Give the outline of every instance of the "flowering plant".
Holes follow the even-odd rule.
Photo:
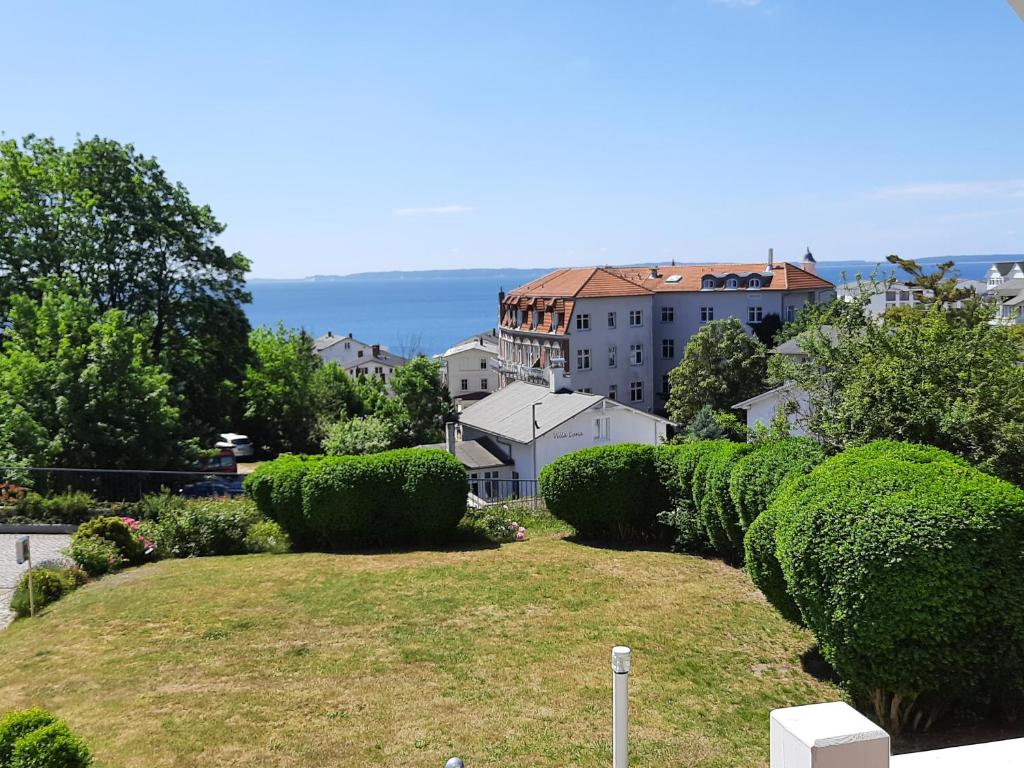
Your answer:
[[[498,543],[503,543],[525,540],[527,531],[525,527],[510,518],[510,509],[506,504],[499,507],[490,507],[472,511],[469,518],[473,526],[479,530],[489,539]]]
[[[147,556],[154,552],[156,547],[155,542],[145,537],[140,531],[140,522],[134,518],[123,515],[120,519],[130,530],[133,534],[141,543]]]

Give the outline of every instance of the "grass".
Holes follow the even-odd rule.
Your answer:
[[[452,754],[462,755],[470,766],[606,766],[610,764],[610,647],[622,643],[635,649],[631,689],[631,757],[633,766],[767,766],[768,716],[772,708],[840,698],[839,691],[801,671],[801,656],[812,644],[809,634],[786,623],[769,607],[744,574],[717,562],[663,552],[602,549],[571,542],[557,527],[536,518],[529,541],[496,548],[359,555],[267,555],[160,562],[85,586],[32,620],[20,621],[0,634],[0,710],[39,704],[63,717],[93,747],[99,767],[393,765],[441,767]]]

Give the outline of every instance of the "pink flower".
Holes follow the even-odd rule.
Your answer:
[[[521,528],[516,532],[515,537],[517,541],[521,541],[525,539],[525,529]]]

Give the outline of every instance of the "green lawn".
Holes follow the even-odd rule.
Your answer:
[[[811,637],[777,617],[743,573],[715,562],[670,553],[603,549],[575,544],[551,529],[503,548],[368,555],[251,556],[162,562],[99,581],[78,591],[32,620],[21,620],[0,635],[0,710],[38,704],[66,718],[95,751],[98,765],[181,768],[188,766],[443,766],[446,757],[459,753],[470,766],[610,766],[610,647],[621,642],[635,649],[631,685],[631,757],[634,766],[767,766],[769,709],[838,698],[840,692],[802,672],[800,657],[812,644]]]

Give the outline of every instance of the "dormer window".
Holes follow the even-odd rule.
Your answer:
[[[748,289],[761,289],[761,282],[760,278],[753,277],[748,280],[747,285]]]
[[[713,278],[708,277],[703,279],[702,285],[702,289],[706,290],[710,290],[714,288],[715,282]]]
[[[727,278],[725,285],[726,289],[737,289],[739,284],[738,278]]]

